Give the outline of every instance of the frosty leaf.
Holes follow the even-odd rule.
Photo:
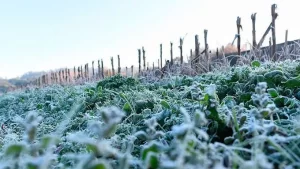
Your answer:
[[[200,110],[197,110],[195,111],[194,120],[196,127],[200,127],[206,124],[207,124],[207,120],[204,113],[199,111]]]
[[[141,139],[146,140],[147,140],[148,136],[144,131],[139,131],[134,134],[137,138]]]
[[[172,134],[178,138],[181,139],[183,139],[186,135],[188,131],[191,127],[189,124],[180,124],[182,125],[177,126],[179,125],[172,126]]]
[[[164,108],[169,109],[171,108],[169,104],[168,105],[167,101],[163,100],[162,99],[160,103]]]
[[[125,115],[125,113],[117,107],[113,106],[109,107],[102,108],[101,110],[99,110],[102,117],[105,123],[119,123]]]
[[[46,148],[50,145],[52,144],[56,144],[59,143],[59,139],[57,137],[53,136],[46,136],[42,138],[41,143],[41,148]]]
[[[142,151],[142,160],[146,160],[147,157],[150,152],[157,153],[161,151],[163,147],[162,146],[161,144],[155,141],[150,142],[148,145],[145,145]]]

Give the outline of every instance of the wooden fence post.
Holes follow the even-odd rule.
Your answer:
[[[113,60],[113,57],[111,57],[111,62],[112,70],[112,74],[114,77],[115,73]]]
[[[100,60],[98,60],[98,76],[97,76],[100,80],[100,75],[101,77],[100,72]]]
[[[83,73],[82,64],[81,66],[81,71],[80,69],[81,75],[82,80],[84,77],[83,78]]]
[[[65,81],[68,82],[68,70],[69,69],[65,68],[65,75],[66,73],[65,77]]]
[[[144,47],[142,47],[143,58],[143,62],[144,70],[146,70],[146,60]]]
[[[101,67],[102,71],[101,69],[102,77],[104,80],[104,73],[103,60],[101,58]]]
[[[77,71],[78,73],[77,78],[80,79],[81,75],[80,66],[78,66],[78,70]]]
[[[139,69],[139,75],[141,72],[141,51],[142,50],[138,49],[138,55]]]
[[[87,62],[87,80],[89,81],[90,80],[89,71],[89,65],[88,67],[89,64]]]
[[[272,38],[270,36],[269,41],[269,48],[270,52],[269,50],[270,54],[269,52],[270,56],[270,59],[272,59],[272,53],[273,55],[272,49],[273,51],[272,46]]]
[[[240,46],[241,40],[240,32],[240,28],[242,28],[241,23],[241,18],[239,17],[237,17],[237,22],[236,20],[237,28],[237,43],[238,55],[241,55],[241,50]]]
[[[210,65],[209,60],[209,50],[208,52],[209,49],[207,41],[207,36],[208,30],[205,29],[204,32],[204,36],[205,50],[205,55],[207,64],[208,72],[209,70],[209,65],[210,67],[209,63]]]
[[[153,71],[154,69],[155,65],[154,67],[154,61],[153,64]]]
[[[69,78],[69,82],[71,82],[71,78],[70,69],[68,69]]]
[[[180,38],[180,47],[179,45],[180,53],[180,63],[182,66],[183,62],[183,55],[182,52],[183,54],[182,48],[183,50],[183,40],[184,39]]]
[[[173,65],[174,64],[173,59],[173,44],[174,43],[170,42],[170,53],[171,61],[171,65]]]
[[[126,65],[126,77],[128,77],[128,67]]]
[[[74,65],[74,74],[73,77],[74,75],[74,80],[76,80],[76,67]]]
[[[274,3],[271,7],[272,23],[272,39],[273,43],[272,52],[272,58],[273,56],[276,62],[277,58],[276,54],[275,54],[277,50],[276,49],[276,35],[275,22],[277,15],[276,11],[275,10],[277,7],[276,3],[275,5]]]
[[[193,67],[192,60],[193,62],[192,49],[190,49],[190,50],[190,64],[191,68]]]
[[[257,46],[258,49],[261,47],[265,39],[265,38],[271,29],[272,27],[272,22],[271,22],[268,27],[264,33]],[[275,20],[276,19],[278,15],[276,12],[275,16]]]
[[[217,47],[216,54],[218,60],[219,58],[219,51]]]
[[[160,44],[160,59],[161,63],[160,64],[160,68],[162,68],[162,44]]]
[[[133,64],[131,67],[131,77],[133,77]]]
[[[159,62],[160,64],[160,59],[158,59],[158,69],[160,69],[160,65]]]
[[[256,13],[255,13],[251,15],[252,23],[252,38],[253,40],[252,45],[252,49],[255,50],[257,46],[256,37],[256,22],[255,24],[256,20]]]
[[[120,56],[118,54],[118,74],[121,74],[121,70],[120,61]]]
[[[60,85],[61,81],[61,70],[59,70],[58,75],[58,82]]]
[[[289,52],[287,47],[288,43],[287,45],[288,39],[288,30],[286,30],[285,35],[285,44],[284,45],[285,57],[287,57]]]
[[[94,66],[94,61],[92,61],[92,71],[93,79],[95,77]]]
[[[195,35],[195,58],[198,58],[198,62],[200,63],[200,56],[199,58],[200,54],[199,43],[198,35]]]
[[[147,62],[147,72],[149,69],[149,62]]]
[[[87,72],[86,63],[84,66],[84,78],[86,79],[87,78],[86,73]]]

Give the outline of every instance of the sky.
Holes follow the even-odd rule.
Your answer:
[[[71,68],[76,67],[102,59],[105,66],[110,66],[110,57],[115,57],[115,69],[117,64],[117,54],[121,59],[121,67],[138,65],[138,50],[144,46],[146,53],[146,61],[157,64],[160,54],[160,44],[163,44],[163,60],[170,58],[170,42],[174,43],[173,47],[175,56],[179,55],[179,38],[184,36],[183,52],[185,61],[190,52],[190,49],[194,49],[194,36],[198,33],[201,47],[204,43],[204,29],[208,30],[208,45],[212,49],[231,43],[237,31],[236,24],[237,16],[241,17],[241,22],[243,29],[241,33],[241,44],[252,43],[252,28],[251,13],[257,13],[256,26],[258,42],[271,21],[271,4],[277,4],[278,19],[276,21],[276,34],[278,43],[284,42],[286,29],[289,29],[288,40],[300,39],[299,4],[298,0],[199,0],[112,0],[108,1],[100,0],[51,0],[46,1],[36,0],[14,0],[8,1],[0,0],[0,77],[5,78],[17,77],[29,71],[47,71],[62,68]],[[266,45],[268,42],[269,34],[266,39]]]

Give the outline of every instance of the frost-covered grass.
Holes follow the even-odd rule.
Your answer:
[[[31,168],[76,168],[80,169],[113,168],[123,169],[130,168],[138,168],[153,169],[157,168],[172,169],[230,168],[253,169],[260,168],[264,169],[273,168],[300,168],[300,162],[300,100],[300,62],[287,60],[276,64],[252,62],[252,66],[239,66],[225,72],[217,71],[193,77],[183,76],[168,76],[164,79],[155,82],[139,81],[135,79],[116,76],[97,83],[88,84],[81,86],[53,86],[40,89],[31,89],[21,92],[17,92],[0,96],[0,122],[1,126],[0,141],[0,169]]]

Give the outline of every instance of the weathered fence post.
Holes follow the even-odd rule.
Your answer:
[[[98,76],[99,80],[101,76],[100,73],[100,60],[98,60]]]
[[[104,73],[103,60],[101,58],[101,66],[102,72],[101,70],[102,76],[103,79],[104,77]]]
[[[193,62],[192,49],[190,49],[190,50],[190,64],[191,68],[193,67],[192,60]]]
[[[77,78],[80,79],[81,77],[80,65],[79,67],[78,65],[78,72],[77,70],[78,74]]]
[[[158,69],[160,68],[160,64],[159,63],[160,63],[160,59],[158,59]]]
[[[162,68],[162,44],[160,44],[160,59],[161,63],[160,64],[160,68]]]
[[[241,18],[239,17],[237,17],[237,22],[236,20],[237,28],[237,43],[238,55],[241,55],[241,49],[240,45],[241,41],[240,30],[242,28],[241,23]]]
[[[269,52],[270,56],[270,59],[272,59],[272,53],[273,55],[272,49],[273,51],[272,46],[272,38],[270,36],[269,41],[269,48],[270,52],[269,50],[270,54]]]
[[[253,40],[252,45],[252,49],[255,50],[257,45],[256,38],[256,24],[255,26],[256,18],[256,13],[255,13],[251,15],[252,23],[252,38]]]
[[[133,77],[133,64],[131,67],[131,77]]]
[[[200,57],[199,59],[200,54],[199,43],[198,35],[195,35],[195,58],[198,58],[198,62],[200,63]]]
[[[275,5],[274,3],[271,7],[272,23],[272,39],[273,43],[272,52],[272,57],[274,57],[275,61],[277,60],[277,56],[275,56],[276,50],[277,52],[276,48],[276,44],[277,46],[276,41],[276,36],[275,21],[277,16],[277,12],[276,14],[275,10],[277,7],[276,3]]]
[[[146,60],[144,47],[142,47],[143,58],[143,62],[144,70],[146,70]]]
[[[154,67],[154,61],[153,64],[153,71],[154,69],[155,65]]]
[[[174,43],[170,42],[170,53],[171,61],[171,65],[173,65],[174,64],[173,59],[173,44]]]
[[[207,64],[207,68],[209,72],[209,65],[210,67],[209,63],[210,65],[209,60],[209,50],[208,52],[209,49],[207,41],[207,36],[208,30],[205,29],[204,32],[204,36],[205,50],[205,55]]]
[[[218,60],[219,58],[219,51],[217,47],[216,54]]]
[[[121,74],[121,70],[120,61],[120,56],[118,54],[118,74]]]
[[[184,39],[180,38],[180,47],[179,45],[180,53],[180,63],[182,66],[183,62],[183,55],[182,52],[183,54],[182,48],[183,50],[183,40]]]
[[[84,77],[86,80],[87,76],[87,65],[85,63],[84,68]]]
[[[128,67],[126,65],[126,77],[128,77]]]
[[[74,80],[76,80],[76,67],[74,65],[74,74],[73,77],[74,75]]]
[[[68,70],[69,69],[65,68],[65,75],[66,73],[65,77],[65,81],[68,82]]]
[[[82,80],[84,77],[83,78],[83,73],[82,64],[81,66],[81,71],[80,69],[81,75]]]
[[[147,62],[147,72],[149,69],[149,62]]]
[[[113,57],[111,57],[111,62],[112,70],[112,74],[114,77],[115,73],[113,60]]]
[[[69,82],[71,82],[71,78],[70,69],[68,69],[69,78]]]
[[[141,72],[141,51],[142,50],[138,49],[138,55],[139,69],[139,75]]]
[[[88,67],[89,64],[87,62],[87,80],[89,81],[90,80],[89,71],[89,65]]]
[[[62,82],[66,81],[65,80],[65,72],[63,68],[62,70]]]
[[[93,79],[95,77],[94,68],[94,61],[92,61],[92,71]]]
[[[285,57],[287,57],[289,52],[287,47],[288,43],[288,30],[286,30],[285,35],[285,44],[284,45]]]
[[[58,75],[58,82],[60,85],[61,81],[61,70],[59,70]]]

